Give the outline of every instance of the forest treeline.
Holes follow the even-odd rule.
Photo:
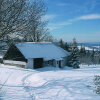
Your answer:
[[[71,53],[72,55],[73,51],[73,47],[74,49],[77,48],[75,52],[74,51],[74,55],[78,56],[76,57],[79,61],[80,64],[84,64],[93,65],[91,64],[95,65],[100,64],[100,50],[92,49],[94,50],[86,50],[85,46],[81,45],[80,48],[79,48],[77,43],[75,39],[74,39],[72,43],[69,43],[65,42],[61,39],[59,42],[59,46],[65,50]],[[72,57],[69,59],[74,59]]]

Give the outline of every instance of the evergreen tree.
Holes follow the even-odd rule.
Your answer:
[[[85,63],[86,57],[86,51],[84,46],[81,46],[79,53],[80,55],[80,61],[81,65],[83,63]]]
[[[74,37],[73,42],[71,46],[71,54],[68,58],[68,64],[67,62],[68,66],[75,68],[79,68],[79,51],[77,45],[76,39]]]
[[[72,44],[70,42],[68,49],[69,52],[73,51],[72,50]]]
[[[86,55],[85,61],[87,65],[88,63],[88,66],[91,65],[92,61],[91,60],[91,51],[89,50],[87,50]]]
[[[62,39],[59,41],[59,46],[64,49],[64,43]]]
[[[64,46],[64,49],[69,52],[70,51],[69,48],[69,44],[66,42]]]
[[[96,63],[95,62],[94,56],[95,52],[93,48],[91,58],[92,64]]]
[[[85,47],[81,45],[80,51],[80,55],[85,55],[86,53]]]

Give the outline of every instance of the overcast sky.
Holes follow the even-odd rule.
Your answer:
[[[59,39],[61,38],[66,41],[71,41],[74,37],[80,42],[100,42],[100,0],[44,0],[48,8],[48,11],[46,17],[49,21],[48,27],[55,38]]]

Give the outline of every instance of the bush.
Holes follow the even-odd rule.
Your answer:
[[[94,83],[96,90],[95,89],[96,94],[100,94],[100,76],[99,75],[95,75],[93,80],[94,82]]]

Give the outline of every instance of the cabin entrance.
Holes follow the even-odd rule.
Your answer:
[[[33,59],[34,61],[34,69],[38,68],[42,68],[43,66],[43,58],[37,58]]]
[[[61,68],[61,61],[58,61],[59,68]]]

